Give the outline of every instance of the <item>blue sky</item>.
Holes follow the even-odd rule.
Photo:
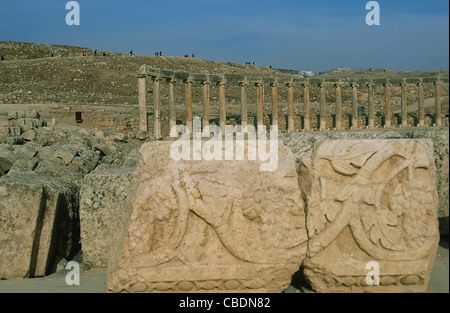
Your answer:
[[[396,70],[433,70],[449,68],[449,2],[445,0],[392,0],[378,1],[381,9],[381,26],[368,26],[365,21],[367,1],[355,0],[338,1],[334,0],[309,1],[299,0],[270,1],[266,0],[175,0],[168,1],[142,0],[115,1],[99,0],[79,0],[81,11],[81,26],[67,26],[65,22],[67,1],[55,0],[22,0],[12,1],[0,0],[0,40],[4,40],[71,45],[88,47],[93,49],[128,52],[132,49],[136,54],[153,55],[155,51],[163,51],[164,55],[180,56],[195,53],[196,57],[214,61],[226,61],[239,63],[254,62],[258,65],[300,70],[326,71],[343,65],[354,69],[381,68],[392,68]]]

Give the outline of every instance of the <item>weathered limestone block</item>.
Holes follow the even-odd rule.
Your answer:
[[[139,155],[136,176],[133,180],[127,202],[129,208],[128,218],[119,231],[122,238],[113,250],[108,268],[107,289],[111,292],[281,292],[289,286],[293,274],[297,272],[306,254],[307,235],[305,224],[304,205],[298,183],[294,156],[288,148],[280,146],[278,153],[278,169],[272,172],[260,172],[261,161],[225,161],[172,161],[169,150],[171,144],[167,142],[154,142],[142,145]]]
[[[22,135],[22,131],[21,127],[0,127],[0,136],[5,137],[17,137]]]
[[[134,169],[128,168],[122,168],[118,169],[110,169],[98,172],[96,171],[85,176],[82,183],[80,191],[80,212],[81,236],[83,255],[83,262],[87,265],[93,268],[103,269],[107,267],[108,258],[112,243],[117,236],[117,227],[127,215],[126,207],[124,205],[130,184],[131,176]]]
[[[7,159],[2,157],[0,157],[0,177],[4,175],[9,172],[13,164]]]
[[[20,137],[6,137],[0,136],[0,144],[13,145],[19,145],[23,143],[23,139]]]
[[[15,162],[14,163],[11,167],[9,173],[29,172],[32,172],[36,167],[39,161],[37,158],[33,158],[29,159],[27,158],[23,158],[25,159],[20,159]]]
[[[10,279],[43,276],[52,272],[59,258],[69,259],[75,255],[79,246],[78,190],[74,185],[62,179],[37,175],[33,173],[18,173],[5,176],[0,179],[0,279]]]
[[[308,254],[304,264],[304,274],[314,290],[320,292],[426,292],[429,277],[434,263],[439,240],[437,208],[438,201],[432,143],[428,140],[344,140],[318,143],[308,157],[303,158],[299,171],[299,181],[307,200],[307,225],[309,237]],[[367,264],[374,261],[379,264],[380,285],[373,285],[365,278],[374,268]]]

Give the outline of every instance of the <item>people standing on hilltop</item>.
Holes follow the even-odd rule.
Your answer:
[[[195,58],[195,54],[193,52],[192,57],[193,58]]]
[[[162,51],[160,51],[159,54],[159,56],[162,56]]]
[[[86,58],[86,54],[87,55],[85,50],[84,49],[82,54],[84,58],[85,56]]]
[[[133,50],[131,50],[130,53],[131,56],[133,56]]]
[[[94,55],[96,58],[97,54],[97,48],[94,52]]]
[[[3,61],[5,60],[5,57],[2,55],[1,54],[0,60]]]

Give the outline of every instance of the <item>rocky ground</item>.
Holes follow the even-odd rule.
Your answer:
[[[27,279],[5,281],[0,281],[0,293],[106,293],[106,275],[104,271],[100,270],[91,270],[84,268],[81,254],[74,259],[81,264],[80,286],[68,286],[65,281],[66,275],[70,273],[70,269],[64,269],[63,265],[60,266],[59,271],[47,277],[43,278]],[[427,293],[449,293],[449,248],[448,243],[445,239],[441,241],[437,254],[435,265],[432,272],[428,288]],[[313,293],[303,282],[300,275],[295,275],[291,285],[284,293]]]

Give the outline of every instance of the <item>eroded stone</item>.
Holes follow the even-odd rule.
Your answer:
[[[292,276],[299,268],[305,256],[307,237],[305,226],[304,205],[298,183],[295,165],[295,158],[288,148],[280,146],[278,168],[275,172],[260,172],[260,161],[173,161],[170,156],[170,142],[155,142],[143,145],[140,151],[137,170],[128,195],[128,218],[118,231],[121,235],[118,243],[113,250],[108,271],[107,289],[112,292],[133,291],[136,284],[141,283],[149,286],[146,292],[196,292],[200,291],[227,292],[282,292],[289,286]]]
[[[435,169],[432,143],[428,140],[364,140],[358,141],[345,140],[318,143],[308,156],[303,158],[299,171],[300,175],[299,180],[307,201],[307,224],[309,237],[308,254],[304,264],[304,273],[314,290],[320,292],[425,292],[436,255],[439,239],[437,212],[438,206]],[[379,264],[381,286],[370,285],[365,278],[371,270],[367,265],[374,261]]]

